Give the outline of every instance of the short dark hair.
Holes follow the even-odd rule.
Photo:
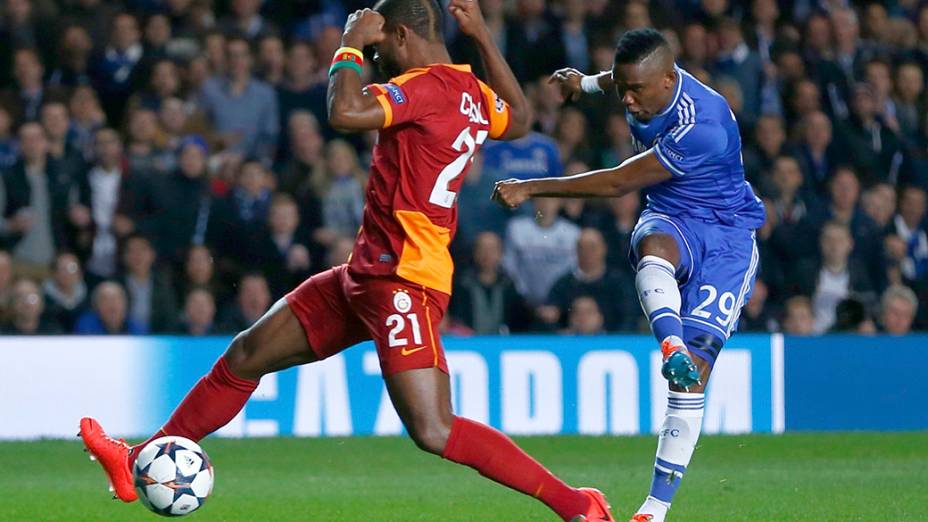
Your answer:
[[[636,29],[625,33],[619,41],[616,47],[615,56],[614,60],[616,64],[631,64],[638,63],[660,47],[669,47],[668,42],[660,32],[652,28],[644,28],[642,29]]]
[[[442,10],[436,0],[381,0],[375,5],[374,9],[383,16],[388,26],[399,24],[405,25],[418,35],[428,40],[433,41],[443,39],[442,18]]]

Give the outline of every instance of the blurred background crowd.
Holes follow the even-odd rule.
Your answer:
[[[373,134],[341,136],[326,124],[327,70],[348,13],[371,3],[349,0],[1,0],[0,25],[0,327],[5,334],[209,334],[234,332],[250,326],[276,299],[310,275],[346,261],[360,222]],[[618,99],[609,93],[566,104],[546,78],[564,65],[589,73],[610,69],[615,40],[626,30],[648,26],[660,28],[678,52],[678,63],[727,97],[741,125],[746,175],[767,207],[767,224],[757,234],[763,264],[751,298],[742,315],[740,330],[808,335],[832,331],[901,334],[928,326],[928,255],[925,194],[928,187],[928,77],[928,3],[917,0],[854,2],[838,0],[481,0],[492,33],[535,106],[535,132],[515,142],[485,144],[458,197],[460,228],[452,247],[457,266],[454,293],[443,329],[460,335],[535,332],[582,334],[645,331],[626,254],[630,234],[642,206],[642,194],[601,201],[539,199],[517,213],[495,207],[488,198],[498,179],[566,175],[617,164],[633,154],[628,126]],[[476,51],[448,17],[445,34],[455,60],[481,69]],[[366,81],[384,80],[368,65]]]

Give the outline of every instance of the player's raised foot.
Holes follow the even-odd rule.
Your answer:
[[[569,522],[616,522],[611,513],[611,507],[608,502],[603,493],[597,489],[593,488],[577,488],[582,492],[591,500],[591,504],[587,513],[582,515],[578,515]]]
[[[690,387],[701,383],[698,369],[684,343],[679,337],[673,336],[669,336],[662,341],[661,346],[661,350],[663,357],[663,362],[661,370],[663,376],[671,383],[686,389]]]
[[[101,464],[109,479],[112,490],[118,498],[124,502],[132,502],[138,499],[133,483],[132,474],[129,466],[128,459],[131,448],[123,439],[114,439],[106,434],[99,423],[94,419],[86,417],[81,419],[79,436],[82,438],[86,451],[90,454],[91,460],[95,460]]]

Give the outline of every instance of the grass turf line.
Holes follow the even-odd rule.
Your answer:
[[[557,520],[539,502],[495,485],[468,469],[420,452],[406,438],[224,440],[209,438],[202,444],[216,467],[216,487],[212,496],[191,521],[430,521],[544,521]],[[874,433],[703,436],[673,507],[670,521],[847,521],[863,520],[928,521],[928,433],[880,434]],[[88,461],[77,441],[0,442],[0,520],[35,521],[109,521],[156,520],[139,504],[126,505],[109,499],[102,469]],[[652,437],[543,437],[518,439],[525,449],[571,484],[597,486],[607,493],[619,521],[625,522],[647,494],[656,440]]]

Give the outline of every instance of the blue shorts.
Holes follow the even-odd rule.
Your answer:
[[[759,264],[759,257],[753,230],[690,218],[682,218],[644,210],[632,234],[629,256],[634,268],[638,261],[636,252],[638,242],[650,234],[661,233],[669,235],[675,239],[680,253],[680,262],[676,272],[682,299],[681,316],[683,326],[697,329],[717,336],[724,342],[736,329],[742,308],[750,298]]]

